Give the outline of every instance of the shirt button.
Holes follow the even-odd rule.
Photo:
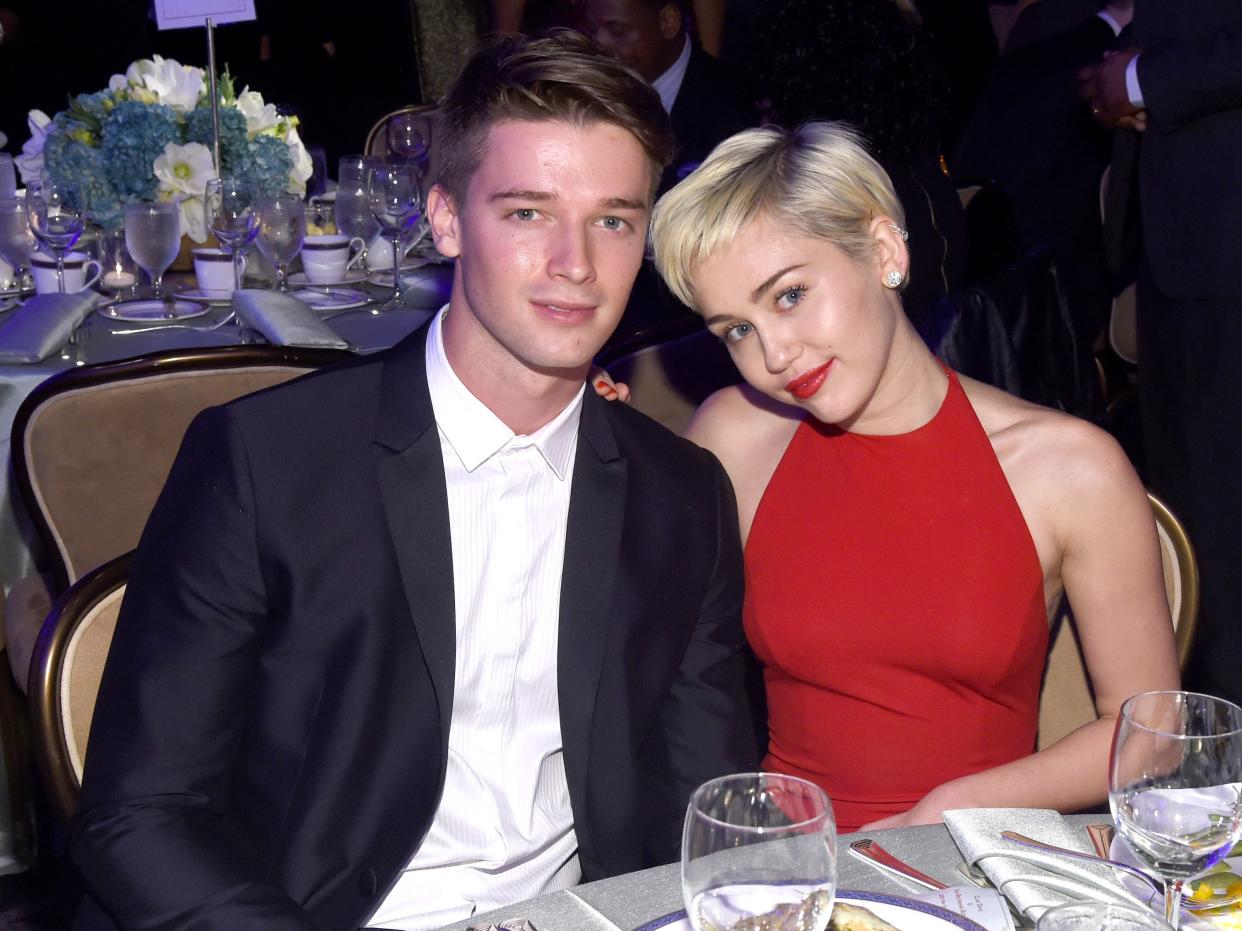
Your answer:
[[[359,876],[358,886],[360,895],[367,897],[375,895],[377,888],[377,879],[374,871],[368,868],[362,871]]]

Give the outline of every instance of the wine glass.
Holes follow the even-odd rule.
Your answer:
[[[387,124],[388,149],[394,161],[405,161],[414,162],[421,170],[422,162],[429,152],[429,117],[424,113],[402,113],[393,117]]]
[[[368,171],[383,164],[378,158],[355,155],[340,158],[338,169],[338,184],[334,207],[336,224],[339,232],[350,237],[360,237],[368,246],[380,232],[380,226],[371,210],[368,189]],[[367,270],[365,246],[360,261],[361,270]]]
[[[394,293],[381,310],[388,310],[402,302],[399,268],[400,264],[402,235],[414,228],[422,217],[422,199],[419,173],[412,164],[389,164],[372,167],[368,173],[368,195],[371,211],[384,233],[392,241]]]
[[[1164,918],[1177,929],[1183,883],[1222,859],[1242,834],[1242,708],[1220,698],[1183,691],[1143,692],[1124,701],[1114,732],[1109,778],[1109,800],[1118,833],[1135,856],[1164,882]]]
[[[813,783],[792,776],[764,773],[749,773],[723,777],[705,783],[694,792],[687,809],[682,844],[682,891],[691,926],[696,931],[726,931],[745,919],[766,917],[776,923],[805,931],[825,931],[835,900],[837,876],[836,830],[831,804],[823,790]]]
[[[157,300],[163,300],[163,275],[178,255],[181,237],[179,207],[172,202],[142,202],[127,205],[125,211],[125,244],[130,255],[151,279],[153,297]]]
[[[59,293],[64,293],[64,261],[66,253],[77,242],[83,231],[85,222],[84,201],[78,189],[73,185],[44,179],[30,182],[27,186],[25,209],[29,226],[41,246],[56,257],[58,287]]]
[[[288,266],[299,253],[303,246],[306,228],[305,205],[301,199],[293,195],[284,195],[260,198],[258,202],[259,228],[257,242],[260,252],[276,266],[278,275],[277,290],[288,292]]]
[[[29,271],[31,257],[36,249],[36,241],[27,218],[24,201],[15,197],[0,200],[0,255],[14,267],[15,286],[20,290]]]
[[[217,240],[231,252],[233,260],[234,284],[236,290],[242,290],[244,268],[242,252],[253,241],[258,232],[259,218],[255,208],[256,191],[250,183],[235,178],[225,177],[208,180],[205,188],[204,203],[207,222]]]

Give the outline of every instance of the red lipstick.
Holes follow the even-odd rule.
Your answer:
[[[832,364],[832,360],[795,378],[788,382],[784,389],[801,401],[806,401],[815,395],[823,385]]]

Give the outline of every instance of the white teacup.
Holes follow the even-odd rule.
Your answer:
[[[70,252],[65,255],[64,266],[64,292],[69,293],[81,291],[91,286],[100,278],[101,264],[82,252]],[[35,253],[31,260],[31,269],[36,292],[42,294],[59,292],[56,259],[43,253]]]
[[[356,266],[361,259],[366,242],[360,237],[351,237],[341,234],[305,235],[301,253],[302,267],[307,279],[312,283],[321,284],[337,283],[344,279],[348,270]]]
[[[367,266],[373,270],[384,270],[393,268],[393,248],[392,239],[382,234],[371,241],[367,248]],[[400,255],[402,259],[420,242],[420,237],[416,235],[409,235],[407,239],[404,235],[400,244]]]
[[[219,248],[196,248],[192,250],[195,273],[199,289],[205,292],[215,292],[223,294],[231,293],[235,288],[232,252]],[[246,267],[246,255],[241,256],[243,275]]]

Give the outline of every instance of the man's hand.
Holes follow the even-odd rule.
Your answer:
[[[1131,48],[1123,51],[1107,53],[1099,63],[1079,70],[1076,76],[1080,83],[1080,94],[1089,106],[1096,121],[1107,128],[1124,127],[1142,131],[1146,129],[1146,112],[1133,105],[1130,101],[1126,83],[1126,73],[1129,62],[1139,54],[1139,50]]]

